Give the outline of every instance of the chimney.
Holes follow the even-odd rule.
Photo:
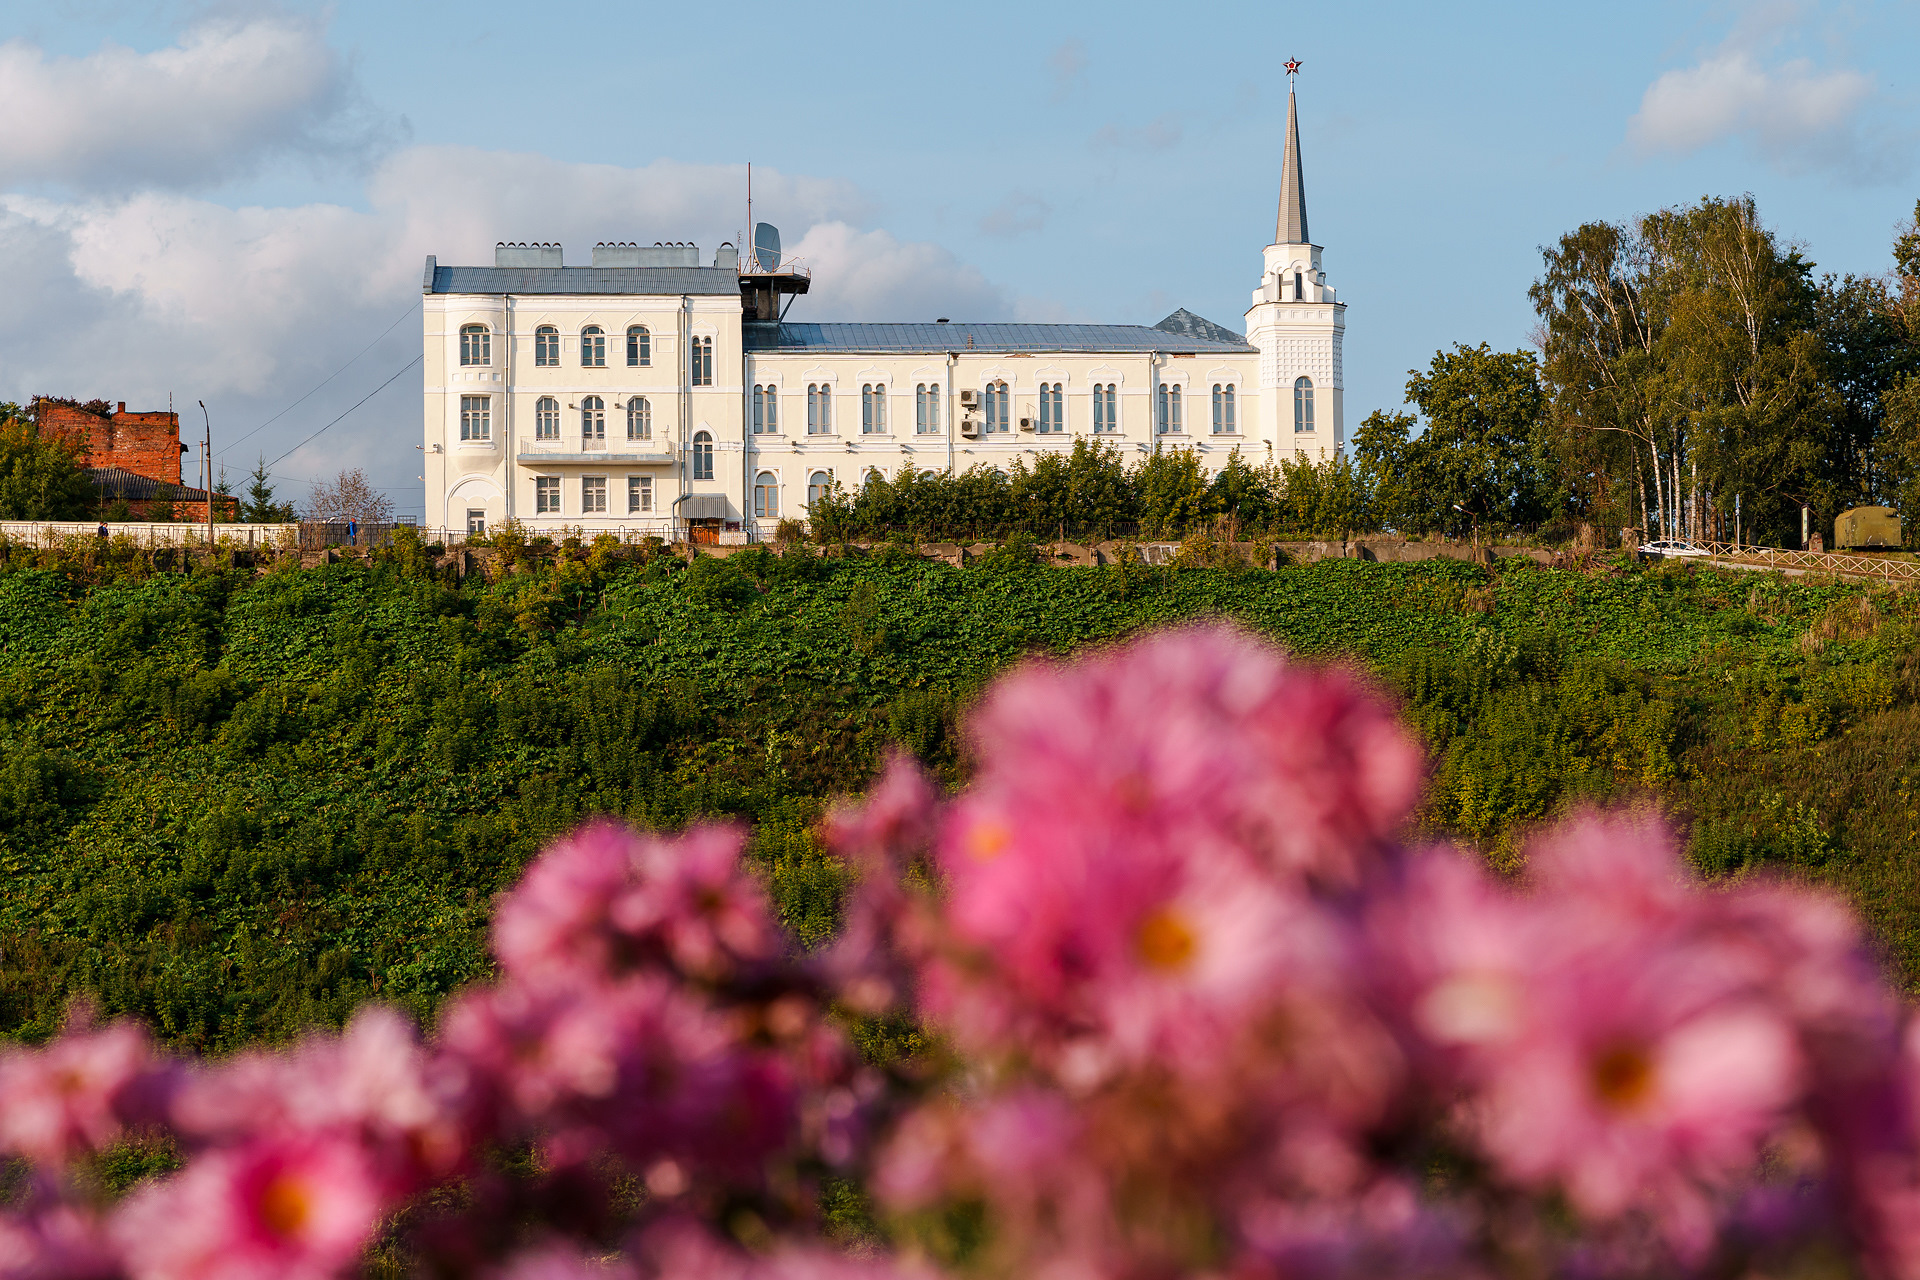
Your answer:
[[[118,408],[117,412],[123,414],[127,412],[127,403],[123,401],[118,403]]]

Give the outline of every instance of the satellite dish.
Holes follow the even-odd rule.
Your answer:
[[[780,237],[777,228],[769,223],[761,222],[756,224],[753,236],[753,256],[758,269],[763,272],[772,272],[778,269],[781,255]]]

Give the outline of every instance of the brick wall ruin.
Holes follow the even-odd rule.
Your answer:
[[[35,418],[42,432],[75,441],[83,451],[78,464],[86,468],[115,468],[162,483],[179,484],[182,479],[179,416],[172,412],[129,412],[122,401],[116,411],[98,412],[93,408],[45,398],[35,401]]]

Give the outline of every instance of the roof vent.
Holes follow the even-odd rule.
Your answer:
[[[497,242],[495,267],[500,268],[557,268],[563,266],[562,247],[559,243],[535,242]]]
[[[713,266],[720,269],[738,270],[740,258],[738,249],[730,242],[723,242],[717,251]]]
[[[657,244],[649,247],[630,242],[603,242],[593,247],[592,266],[599,268],[631,268],[694,267],[699,265],[697,247],[691,244]]]
[[[950,322],[948,318],[943,317],[936,320],[936,324],[947,324]]]

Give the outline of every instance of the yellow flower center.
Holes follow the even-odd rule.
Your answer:
[[[1135,940],[1139,956],[1149,967],[1169,971],[1184,969],[1191,961],[1197,949],[1197,938],[1185,921],[1170,908],[1162,908],[1147,917],[1139,926]]]
[[[313,1205],[309,1189],[301,1180],[283,1174],[273,1178],[262,1191],[259,1208],[261,1219],[270,1230],[282,1237],[297,1236],[307,1224],[312,1214]]]
[[[981,861],[989,861],[1003,853],[1011,841],[1011,833],[1006,827],[994,822],[987,821],[974,824],[968,831],[966,838],[967,849],[972,856]]]
[[[1645,1050],[1636,1045],[1624,1044],[1610,1047],[1593,1062],[1592,1081],[1596,1095],[1610,1106],[1623,1109],[1634,1107],[1644,1101],[1652,1091],[1654,1080],[1654,1064]]]

